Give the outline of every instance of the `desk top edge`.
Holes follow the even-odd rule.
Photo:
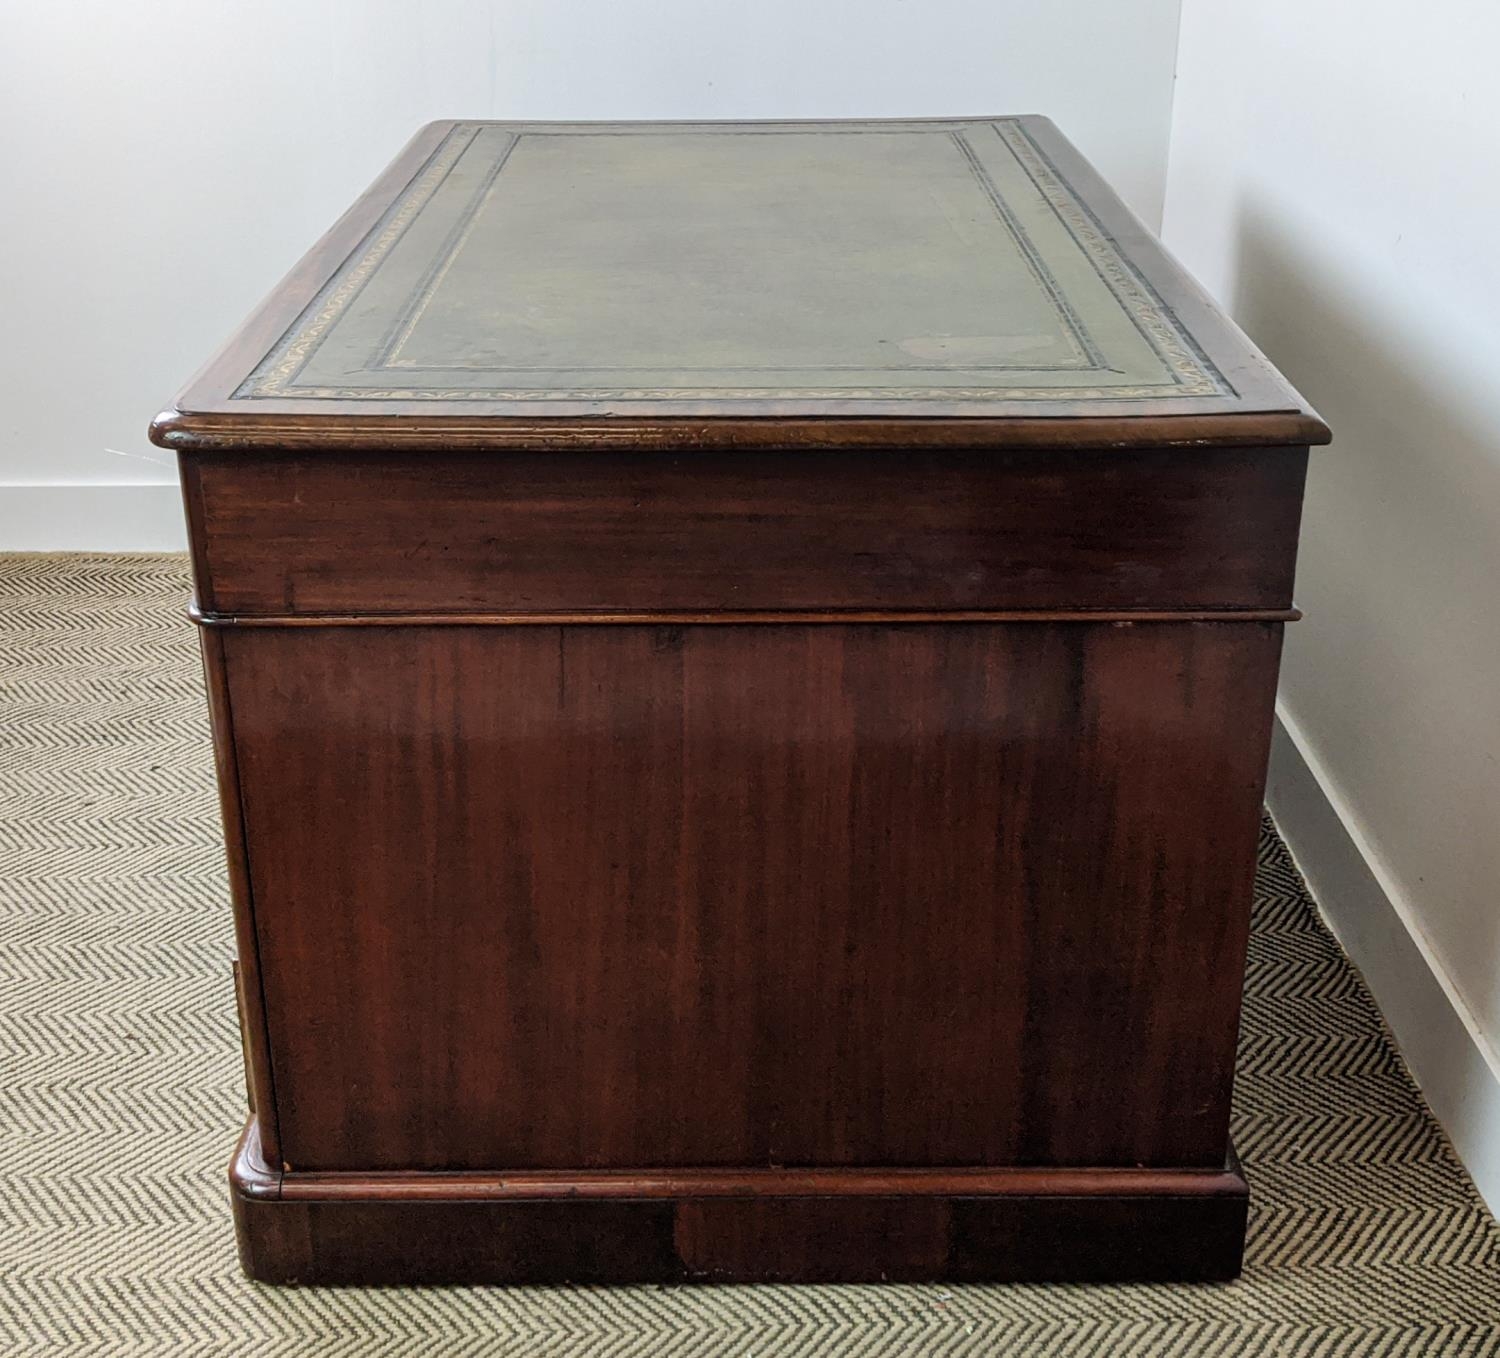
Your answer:
[[[1023,128],[1103,229],[1110,244],[1161,300],[1164,307],[1231,387],[1228,392],[1192,399],[1023,400],[950,398],[895,401],[861,396],[776,396],[694,399],[653,397],[594,400],[306,400],[292,394],[245,400],[242,385],[348,261],[456,128],[519,129],[822,126],[851,120],[783,120],[662,123],[532,123],[448,119],[424,125],[387,169],[301,260],[230,340],[150,425],[156,444],[184,452],[232,449],[346,447],[421,449],[526,447],[565,450],[599,447],[677,450],[704,448],[920,448],[924,447],[1063,448],[1192,447],[1323,444],[1332,438],[1323,421],[1173,258],[1046,116],[1026,115],[993,119]],[[970,123],[968,118],[857,120],[858,126]]]

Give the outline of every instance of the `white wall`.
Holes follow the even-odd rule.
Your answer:
[[[1284,725],[1273,764],[1271,806],[1335,928],[1364,971],[1424,1090],[1492,1204],[1500,1198],[1500,646],[1500,258],[1493,236],[1500,205],[1500,85],[1495,78],[1500,10],[1459,0],[1431,0],[1417,21],[1399,0],[1263,0],[1241,5],[1185,0],[1165,220],[1166,240],[1333,424],[1335,447],[1314,453],[1297,590],[1307,618],[1289,630],[1281,696]]]
[[[1178,0],[820,0],[722,4],[691,0],[255,0],[29,0],[0,10],[0,309],[0,548],[159,548],[181,543],[172,467],[143,437],[147,421],[423,122],[441,117],[610,118],[893,116],[1049,112],[1149,220],[1158,220],[1164,179]]]

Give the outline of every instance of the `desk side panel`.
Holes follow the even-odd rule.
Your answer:
[[[1275,623],[1033,623],[998,625],[328,627],[224,629],[284,1160],[296,1170],[799,1165],[1222,1165],[1265,758],[1281,636]]]

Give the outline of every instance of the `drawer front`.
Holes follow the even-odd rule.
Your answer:
[[[449,453],[185,454],[183,466],[200,605],[207,613],[254,616],[642,613],[1085,610],[1267,610],[1290,606],[1306,448],[1263,449],[894,453]]]

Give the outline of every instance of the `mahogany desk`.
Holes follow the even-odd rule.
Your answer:
[[[1328,430],[1189,281],[1046,119],[780,124],[437,124],[427,127],[152,428],[180,456],[237,920],[239,1001],[253,1111],[230,1174],[242,1257],[251,1276],[282,1281],[1231,1277],[1239,1267],[1247,1196],[1226,1135],[1259,811],[1283,622],[1288,621],[1306,453]]]

